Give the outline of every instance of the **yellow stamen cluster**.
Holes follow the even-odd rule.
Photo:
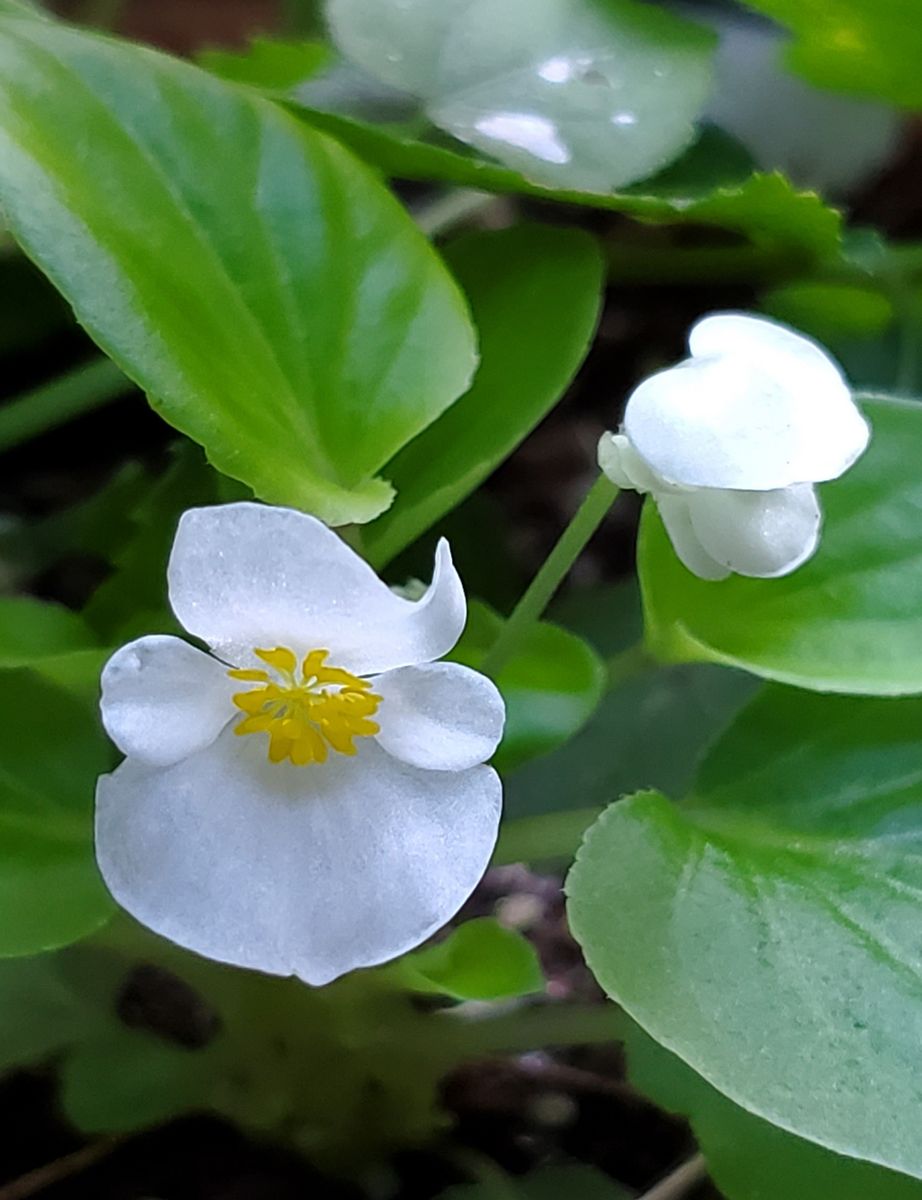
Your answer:
[[[270,650],[257,649],[253,652],[273,670],[276,679],[262,669],[232,669],[228,673],[232,678],[262,685],[232,696],[234,703],[246,716],[235,728],[235,734],[265,733],[269,735],[268,758],[273,762],[289,760],[297,766],[325,762],[329,747],[345,755],[355,755],[354,738],[373,735],[379,732],[379,725],[370,719],[377,711],[381,698],[370,691],[370,682],[343,669],[325,665],[329,651],[313,650],[304,657],[298,677],[298,657],[288,648],[278,647]]]

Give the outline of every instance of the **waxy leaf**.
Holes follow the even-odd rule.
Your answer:
[[[331,523],[368,520],[387,507],[393,492],[376,472],[467,388],[475,363],[473,336],[462,296],[421,234],[386,188],[343,149],[261,97],[166,56],[43,21],[0,14],[0,204],[17,239],[65,295],[94,339],[147,393],[162,416],[203,445],[214,466],[251,486],[261,499],[305,508]]]
[[[308,123],[335,136],[367,162],[395,178],[436,181],[618,212],[647,222],[703,224],[738,232],[762,247],[793,253],[806,264],[839,253],[842,221],[839,212],[825,205],[815,193],[798,191],[780,174],[753,173],[740,163],[738,150],[726,156],[712,152],[716,139],[705,134],[687,154],[658,176],[619,192],[578,190],[537,184],[516,171],[496,165],[480,157],[470,157],[345,116],[296,105],[293,109]]]
[[[669,162],[695,137],[694,121],[709,94],[712,33],[659,8],[624,0],[446,0],[329,0],[327,10],[334,41],[346,57],[384,81],[420,96],[432,121],[445,131],[539,183],[582,190],[606,191],[646,177]]]
[[[522,935],[491,918],[479,918],[466,921],[450,932],[447,939],[403,957],[395,967],[402,981],[414,991],[445,995],[460,1000],[491,1000],[514,997],[544,990],[544,979],[535,949]]]
[[[477,233],[460,238],[447,248],[446,259],[466,292],[480,337],[481,364],[470,391],[406,447],[383,470],[398,492],[394,505],[365,532],[365,545],[376,562],[387,561],[472,492],[558,401],[580,364],[592,337],[598,314],[604,272],[595,242],[581,231],[526,224],[496,233]]]
[[[567,883],[571,925],[599,982],[648,1032],[739,1105],[782,1128],[838,1152],[922,1177],[922,1152],[917,1121],[922,1092],[917,1053],[922,1035],[922,959],[920,955],[919,906],[922,884],[922,699],[829,697],[770,685],[738,718],[705,761],[692,797],[679,808],[659,793],[642,793],[611,807],[589,831]]]
[[[93,850],[93,802],[96,778],[112,766],[112,752],[89,704],[84,704],[27,671],[0,671],[0,819],[0,957],[31,954],[66,944],[84,936],[107,920],[115,908],[97,872]]]
[[[748,6],[788,27],[795,37],[788,59],[792,67],[822,87],[881,98],[910,109],[922,108],[922,79],[918,67],[922,52],[922,26],[915,0],[744,0]]]
[[[627,1048],[630,1079],[641,1091],[668,1110],[688,1117],[713,1179],[727,1200],[858,1200],[921,1200],[922,1182],[879,1166],[845,1157],[785,1131],[737,1106],[644,1032],[625,1015],[623,1037]]]
[[[922,405],[878,397],[862,405],[874,429],[871,444],[863,458],[840,479],[819,489],[825,520],[820,548],[814,558],[787,577],[762,581],[734,576],[719,583],[703,581],[686,570],[676,557],[653,504],[646,502],[638,558],[644,598],[648,642],[655,653],[670,661],[714,661],[739,666],[766,677],[818,690],[873,694],[922,693],[922,540],[919,517],[922,506],[922,480],[912,448],[922,443]]]

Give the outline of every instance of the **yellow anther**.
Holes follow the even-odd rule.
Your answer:
[[[292,675],[297,666],[297,658],[293,651],[284,647],[277,647],[271,650],[255,649],[254,654],[282,675]]]
[[[235,668],[227,673],[233,678],[262,685],[234,695],[233,700],[244,716],[235,729],[235,734],[265,733],[269,736],[268,757],[273,763],[288,760],[297,766],[325,762],[329,748],[344,755],[355,755],[354,738],[377,735],[380,726],[371,719],[382,700],[372,692],[370,682],[343,669],[326,665],[328,650],[312,650],[301,662],[300,679],[296,675],[298,661],[294,651],[284,647],[270,649],[255,649],[254,653],[274,671],[278,678],[272,679],[268,671]]]

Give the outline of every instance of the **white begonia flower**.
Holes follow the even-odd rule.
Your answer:
[[[813,484],[840,477],[868,446],[869,430],[838,367],[820,347],[802,335],[767,319],[736,313],[710,315],[693,326],[689,338],[690,358],[643,381],[629,397],[621,433],[604,433],[599,445],[599,466],[616,485],[653,496],[678,557],[690,571],[707,580],[720,580],[733,573],[769,579],[791,573],[815,552],[820,536],[821,513]]]
[[[436,661],[454,646],[466,621],[466,601],[445,540],[438,545],[432,585],[416,603],[398,596],[338,536],[312,517],[285,508],[239,503],[187,511],[180,521],[168,568],[170,604],[186,631],[210,645],[211,655],[173,636],[142,637],[117,651],[103,670],[101,710],[106,730],[127,758],[97,786],[96,842],[99,866],[113,897],[139,921],[180,945],[217,960],[323,984],[350,970],[387,961],[418,945],[453,916],[481,878],[496,843],[502,784],[486,764],[503,735],[504,704],[494,684],[474,669]]]

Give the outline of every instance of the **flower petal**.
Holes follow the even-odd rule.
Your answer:
[[[738,574],[762,578],[772,578],[789,574],[811,557],[818,545],[821,525],[821,512],[813,487],[806,483],[775,491],[755,492],[701,490],[690,494],[689,507],[692,526],[706,552]]]
[[[637,452],[625,435],[606,432],[601,437],[598,446],[598,463],[601,470],[616,486],[622,489],[630,489],[642,494],[653,492],[669,486],[665,481],[659,478]]]
[[[235,687],[222,663],[179,639],[171,636],[146,636],[128,644],[114,653],[102,671],[101,717],[108,734],[123,753],[146,764],[164,766],[176,762],[208,746],[235,714],[231,698]]]
[[[209,643],[219,655],[239,666],[258,665],[253,648],[291,647],[300,655],[318,647],[329,650],[331,664],[364,675],[439,658],[454,646],[465,624],[466,607],[463,589],[444,539],[437,548],[433,581],[423,598],[414,602],[398,597],[380,580],[368,564],[320,521],[294,510],[245,502],[187,511],[181,519],[168,568],[170,602],[184,628]]]
[[[372,738],[362,739],[355,757],[333,755],[325,764],[304,767],[268,763],[262,738],[236,738],[229,728],[209,748],[167,769],[146,768],[130,760],[98,782],[96,831],[98,864],[114,897],[138,920],[169,939],[210,958],[279,975],[295,974],[309,983],[323,984],[353,969],[387,961],[418,945],[446,922],[470,894],[486,868],[496,840],[502,789],[496,772],[486,766],[455,773],[420,770],[393,760]]]
[[[628,401],[624,428],[641,457],[666,480],[683,485],[744,490],[773,490],[800,482],[817,482],[839,477],[868,445],[869,429],[836,365],[816,344],[775,323],[739,314],[724,314],[706,318],[693,329],[690,341],[695,357],[643,381]]]
[[[505,718],[505,706],[501,694],[492,681],[479,672],[455,663],[435,663],[388,672],[372,681],[372,688],[383,700],[376,717],[380,727],[377,741],[389,754],[412,766],[439,771],[457,771],[472,767],[489,759],[501,740]]]
[[[676,554],[689,571],[705,580],[716,581],[727,578],[731,572],[726,566],[715,559],[705,550],[692,524],[688,501],[685,495],[658,494],[656,498],[657,507]]]

